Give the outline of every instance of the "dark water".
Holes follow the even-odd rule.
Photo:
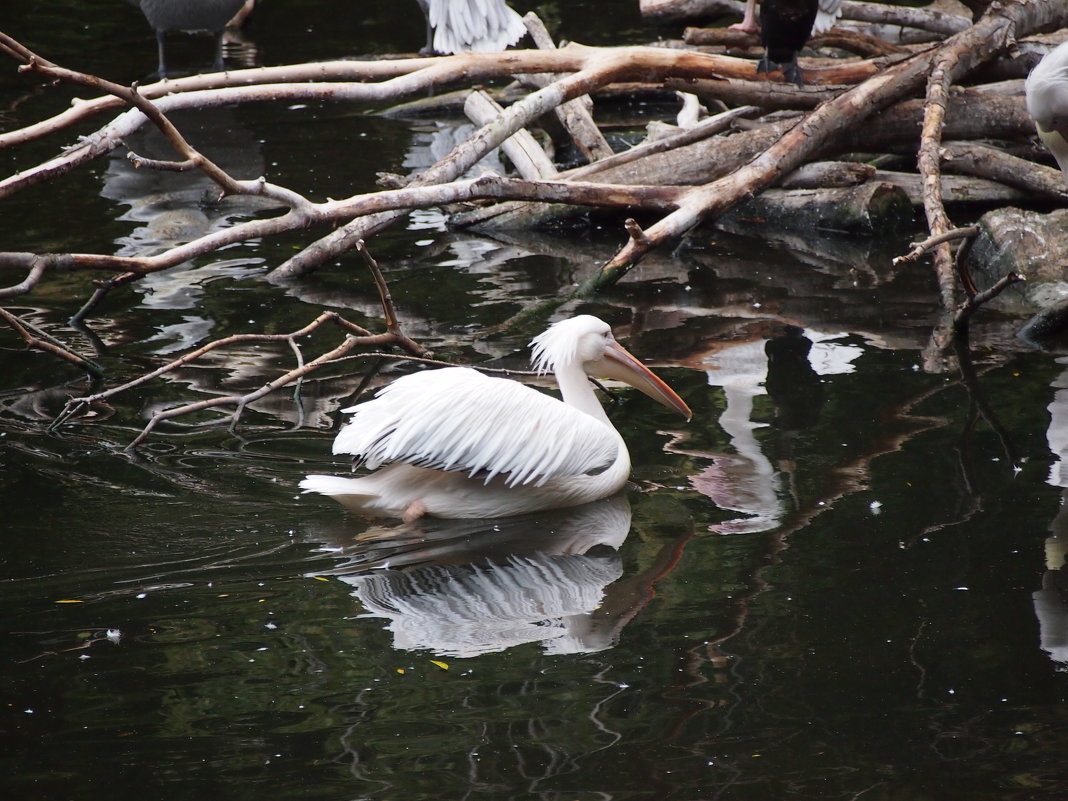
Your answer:
[[[893,273],[887,261],[908,240],[760,242],[706,230],[676,254],[657,254],[604,296],[559,310],[599,313],[684,396],[696,413],[689,425],[628,394],[612,413],[634,456],[633,484],[624,496],[580,509],[517,520],[378,526],[295,489],[305,473],[344,469],[328,455],[332,425],[369,364],[359,361],[305,383],[299,405],[282,393],[250,408],[233,435],[207,415],[166,424],[136,453],[122,451],[155,409],[260,385],[294,363],[287,346],[243,346],[116,398],[92,418],[45,432],[67,397],[88,391],[79,373],[0,334],[0,778],[3,797],[52,799],[143,798],[947,799],[1064,798],[1068,645],[1060,539],[1066,415],[1064,360],[1007,346],[1011,322],[985,312],[976,331],[977,383],[927,368],[935,288],[923,266]],[[354,256],[284,290],[260,279],[306,239],[245,244],[114,293],[79,332],[65,323],[90,293],[88,276],[60,276],[10,306],[100,362],[115,384],[206,340],[237,332],[295,330],[327,307],[375,328],[380,316],[373,287]],[[446,358],[522,365],[525,344],[544,319],[491,328],[579,281],[621,242],[618,222],[497,241],[446,232],[432,211],[373,239],[407,332]],[[293,104],[191,113],[177,122],[230,170],[286,183],[317,198],[368,190],[378,171],[408,171],[437,122],[388,119],[359,106]],[[132,172],[116,157],[0,204],[3,248],[138,253],[264,211],[241,201],[205,206],[197,181]],[[413,4],[268,1],[246,33],[265,64],[417,49],[423,30]],[[154,68],[155,43],[135,11],[122,2],[6,4],[0,25],[54,60],[128,83]],[[633,2],[568,2],[542,7],[561,35],[593,44],[645,41],[667,31],[643,27]],[[63,108],[68,90],[41,91],[9,70],[0,74],[4,130]],[[5,170],[49,156],[73,134],[2,155]],[[630,126],[658,110],[623,104],[603,111]],[[211,60],[204,40],[176,40],[179,58]],[[306,344],[309,354],[329,349],[341,334],[327,331]],[[141,133],[131,145],[152,152],[153,136]]]

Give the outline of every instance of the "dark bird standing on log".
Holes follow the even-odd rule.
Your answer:
[[[158,75],[166,78],[165,45],[165,34],[170,31],[209,31],[215,36],[215,57],[213,69],[220,72],[223,68],[222,36],[227,23],[245,4],[245,0],[127,0],[133,5],[140,8],[156,35],[158,46]]]
[[[785,79],[802,87],[803,79],[797,60],[797,53],[809,40],[818,9],[818,0],[763,0],[760,13],[761,41],[765,48],[765,54],[758,64],[757,73],[772,71],[777,66],[781,66]]]

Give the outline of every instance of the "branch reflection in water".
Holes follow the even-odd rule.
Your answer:
[[[162,132],[149,124],[123,140],[126,147],[112,152],[99,195],[129,208],[117,219],[137,223],[137,227],[115,240],[116,256],[153,256],[261,214],[279,209],[277,202],[257,196],[221,196],[218,186],[200,171],[168,171],[136,167],[126,154],[157,160],[175,159],[174,150]],[[201,301],[208,283],[221,279],[236,281],[262,274],[264,259],[243,248],[229,248],[226,258],[193,260],[168,270],[149,274],[134,283],[134,289],[142,295],[141,307],[164,312],[185,312],[180,322],[168,322],[174,315],[159,314],[156,332],[145,341],[155,344],[152,353],[169,355],[192,347],[208,338],[219,323],[205,315]],[[244,179],[264,175],[266,166],[258,141],[230,107],[171,113],[170,118],[193,144],[234,176]]]
[[[631,507],[625,495],[618,495],[579,507],[508,518],[484,520],[449,520],[427,519],[391,527],[374,527],[359,535],[355,543],[337,548],[342,561],[331,573],[350,585],[370,617],[387,618],[397,650],[427,649],[441,655],[464,658],[503,650],[521,644],[538,642],[551,654],[597,652],[615,645],[621,630],[649,597],[626,581],[614,593],[612,585],[624,574],[619,549],[631,529]]]

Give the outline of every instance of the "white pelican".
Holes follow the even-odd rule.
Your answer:
[[[1064,42],[1045,56],[1028,76],[1025,86],[1027,108],[1034,121],[1040,138],[1056,159],[1068,181],[1068,42]]]
[[[427,43],[422,52],[442,54],[500,51],[517,42],[527,32],[521,16],[506,4],[504,0],[417,0],[427,20]]]
[[[342,411],[354,415],[334,439],[333,453],[352,453],[372,473],[358,478],[310,475],[299,484],[304,491],[328,495],[352,509],[375,515],[398,516],[409,521],[425,515],[450,518],[500,517],[578,505],[609,496],[623,487],[630,472],[630,457],[624,442],[605,413],[587,376],[621,380],[689,418],[692,412],[680,397],[614,340],[609,324],[593,316],[581,315],[555,324],[532,341],[532,363],[539,373],[554,371],[563,401],[514,381],[490,377],[470,368],[454,367],[408,374],[379,391],[373,399]]]

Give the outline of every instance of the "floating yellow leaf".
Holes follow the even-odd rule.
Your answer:
[[[329,578],[324,577],[320,576],[313,576],[314,579],[320,581],[328,582]]]
[[[403,675],[406,673],[405,669],[401,668],[397,668],[396,671],[398,674]]]
[[[73,604],[82,603],[85,601],[74,599],[62,599],[55,602],[61,604]]]
[[[436,660],[430,660],[431,663],[437,666],[443,670],[448,670],[449,668],[448,664],[444,662]]]

